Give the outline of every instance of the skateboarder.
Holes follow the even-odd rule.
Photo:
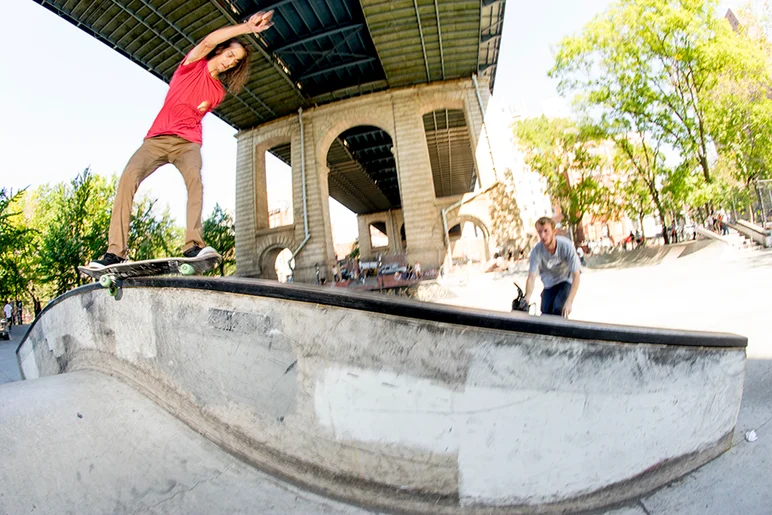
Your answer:
[[[237,39],[239,35],[262,32],[270,27],[273,11],[255,14],[244,23],[219,29],[209,34],[187,54],[173,75],[164,104],[140,147],[130,159],[120,178],[112,213],[107,251],[101,258],[90,263],[89,268],[101,268],[126,261],[128,232],[133,198],[141,182],[166,162],[174,164],[183,176],[187,190],[187,227],[183,252],[186,258],[217,252],[203,242],[201,218],[203,198],[201,171],[202,118],[224,100],[226,89],[235,95],[248,79],[250,54],[248,46]]]
[[[530,253],[530,264],[525,295],[526,305],[529,305],[537,274],[541,277],[544,287],[541,299],[541,314],[561,315],[567,318],[572,310],[572,304],[579,287],[581,267],[577,253],[571,241],[567,238],[556,235],[554,221],[548,217],[539,218],[535,225],[540,240]]]

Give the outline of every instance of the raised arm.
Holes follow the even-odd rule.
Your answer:
[[[273,11],[260,12],[251,16],[245,23],[223,27],[210,33],[197,45],[193,49],[188,55],[184,64],[190,64],[198,61],[204,58],[221,43],[233,38],[244,34],[261,32],[269,28],[272,24],[271,20],[273,15]]]

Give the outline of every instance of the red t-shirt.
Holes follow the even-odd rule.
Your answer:
[[[202,144],[202,127],[201,122],[206,113],[216,108],[222,101],[225,95],[225,90],[220,81],[213,78],[208,71],[206,59],[201,59],[193,63],[187,64],[182,63],[175,72],[171,80],[169,89],[163,105],[145,139],[161,135],[176,135],[195,143]]]

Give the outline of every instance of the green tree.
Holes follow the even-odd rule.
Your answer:
[[[729,24],[716,15],[717,0],[620,0],[585,26],[581,34],[565,38],[561,43],[551,75],[559,79],[559,91],[579,93],[578,101],[599,111],[613,123],[633,131],[645,133],[646,137],[671,144],[687,163],[699,168],[705,183],[712,180],[710,158],[715,128],[710,125],[711,97],[722,77],[757,76],[764,67],[764,58],[747,38],[733,32]]]
[[[641,229],[641,234],[645,239],[645,234],[643,230],[644,218],[654,213],[656,208],[651,195],[650,186],[635,167],[634,162],[627,153],[623,151],[619,143],[615,141],[617,146],[614,158],[614,167],[617,172],[617,182],[613,189],[617,195],[617,202],[623,213],[633,220],[637,220]],[[631,144],[628,149],[635,152],[635,147]]]
[[[517,142],[523,152],[526,165],[546,178],[549,195],[559,204],[564,217],[571,229],[575,242],[584,238],[577,232],[585,215],[604,216],[611,213],[610,190],[598,180],[602,173],[602,161],[597,152],[600,133],[597,127],[589,124],[578,124],[568,119],[560,118],[550,119],[543,116],[516,121],[513,126]]]
[[[669,243],[669,233],[667,229],[667,221],[668,205],[665,199],[665,190],[681,195],[684,187],[683,182],[675,182],[673,169],[666,166],[661,140],[648,140],[645,133],[639,129],[637,133],[632,133],[621,131],[614,135],[614,140],[619,150],[619,156],[627,162],[629,172],[628,177],[629,183],[622,188],[625,205],[635,210],[637,218],[642,226],[644,214],[650,214],[652,207],[658,213],[661,223],[662,234],[665,243]],[[676,177],[683,178],[683,172],[688,172],[688,168],[678,168],[682,172]],[[642,198],[644,194],[648,196],[648,202]]]
[[[228,274],[232,274],[235,270],[235,224],[231,214],[222,209],[218,204],[216,204],[211,215],[203,222],[203,236],[208,245],[212,247],[220,253],[222,257],[219,267],[219,272],[222,277]]]
[[[718,86],[713,93],[708,114],[719,155],[719,166],[724,165],[729,173],[727,179],[740,185],[749,191],[753,191],[755,182],[760,179],[768,179],[772,177],[772,103],[769,86],[772,82],[764,69],[762,74],[739,77],[722,77]],[[772,52],[767,41],[758,41],[758,47],[772,60]]]
[[[360,250],[359,241],[358,237],[355,241],[351,251],[348,256],[348,257],[352,259],[358,259],[360,255]]]
[[[32,264],[34,230],[26,225],[21,210],[21,202],[26,190],[21,190],[15,193],[2,187],[0,193],[0,299],[21,299],[29,290],[33,275]]]
[[[87,262],[106,248],[111,209],[115,187],[105,179],[95,175],[87,168],[68,184],[61,184],[54,188],[50,199],[45,202],[43,207],[50,207],[53,211],[50,224],[41,238],[39,251],[40,259],[40,279],[51,284],[54,295],[60,295],[72,288],[86,283],[76,267]]]
[[[175,225],[168,208],[160,216],[156,216],[155,207],[157,200],[147,196],[134,203],[127,245],[129,249],[129,255],[132,260],[142,260],[179,255],[183,240],[182,229]]]

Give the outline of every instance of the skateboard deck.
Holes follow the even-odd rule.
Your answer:
[[[98,281],[103,287],[108,288],[111,295],[116,295],[120,280],[127,278],[174,274],[189,275],[201,274],[214,268],[222,257],[218,254],[208,254],[204,256],[188,258],[184,257],[159,258],[155,259],[121,263],[97,269],[86,266],[78,266],[81,273]]]

